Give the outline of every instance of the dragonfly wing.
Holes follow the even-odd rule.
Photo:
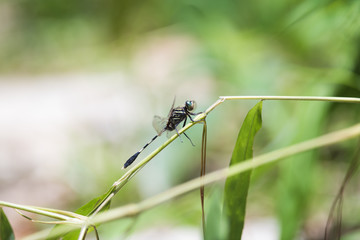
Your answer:
[[[174,108],[175,100],[176,100],[176,96],[174,96],[174,101],[173,99],[172,107],[170,109],[168,116],[169,119],[171,115]]]
[[[168,122],[167,118],[163,118],[159,116],[155,115],[153,119],[153,126],[156,131],[159,134],[157,135],[161,135],[165,130],[166,124],[167,126],[167,120]]]
[[[178,133],[174,130],[172,131],[167,131],[166,134],[167,138],[171,138],[171,137],[176,134]]]
[[[181,128],[182,128],[182,124],[178,124],[176,127],[176,130],[168,131],[166,133],[167,138],[169,138],[178,133]]]

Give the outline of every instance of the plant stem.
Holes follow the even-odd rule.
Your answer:
[[[177,132],[180,134],[184,132],[194,125],[200,122],[206,118],[208,114],[221,104],[226,100],[287,100],[310,101],[329,101],[333,102],[354,103],[360,103],[360,98],[333,97],[304,96],[220,96],[218,100],[202,113],[198,115],[194,118],[194,122],[191,122]],[[162,145],[151,153],[141,161],[135,165],[118,180],[113,184],[112,188],[113,188],[112,192],[96,210],[91,216],[96,215],[106,204],[106,202],[110,201],[123,186],[143,167],[153,158],[168,145],[178,137],[176,133]]]
[[[328,145],[360,135],[360,123],[352,127],[325,135],[311,140],[265,154],[246,161],[228,168],[222,169],[211,173],[204,177],[201,177],[175,187],[157,196],[145,200],[137,204],[132,204],[114,209],[103,213],[98,213],[133,176],[154,157],[168,145],[178,137],[177,133],[174,135],[158,148],[124,174],[121,178],[114,183],[109,191],[109,194],[87,220],[91,219],[95,223],[107,222],[116,219],[127,216],[132,216],[168,200],[202,186],[251,169],[262,165],[277,161],[282,158],[296,154],[301,152]],[[360,98],[331,97],[297,96],[222,96],[204,112],[198,115],[194,118],[194,122],[188,124],[179,131],[179,135],[191,127],[205,119],[209,113],[221,104],[226,100],[287,100],[310,101],[321,101],[351,103],[360,103]],[[52,213],[42,212],[38,209],[31,209],[23,206],[2,202],[0,202],[1,205],[19,209],[60,219],[64,219],[64,216],[58,216]]]
[[[346,97],[329,97],[309,96],[221,96],[218,98],[226,100],[288,100],[309,101],[327,101],[334,102],[353,103],[360,103],[360,98]]]
[[[51,209],[43,209],[36,207],[29,206],[11,203],[3,201],[0,201],[0,206],[7,207],[15,209],[24,210],[22,211],[30,212],[41,215],[61,220],[72,222],[78,224],[82,222],[78,219],[84,217],[81,215],[69,212],[66,215],[62,212],[66,213],[66,211],[57,210]],[[58,212],[60,213],[55,213]],[[78,220],[80,221],[75,221]]]
[[[92,219],[95,224],[106,222],[128,216],[134,215],[160,204],[173,198],[198,188],[203,185],[211,183],[239,173],[244,172],[257,167],[274,162],[289,156],[313,149],[330,145],[342,141],[353,138],[360,135],[360,123],[353,126],[339,131],[334,132],[300,143],[281,149],[270,152],[230,167],[215,171],[202,178],[201,177],[188,181],[152,198],[147,199],[137,204],[132,204],[114,209],[100,214]]]

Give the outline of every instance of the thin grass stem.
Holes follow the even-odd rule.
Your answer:
[[[334,132],[306,141],[288,147],[273,151],[235,165],[229,168],[226,168],[209,173],[207,176],[197,178],[175,187],[167,191],[152,198],[147,199],[137,204],[132,204],[114,209],[100,214],[93,219],[93,222],[97,224],[114,220],[123,217],[135,215],[141,212],[181,195],[198,188],[204,184],[205,185],[248,170],[267,164],[272,163],[284,158],[303,152],[337,143],[338,142],[353,138],[360,135],[360,123],[353,126],[339,131]]]

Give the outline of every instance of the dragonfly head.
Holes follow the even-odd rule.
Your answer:
[[[185,109],[186,107],[187,111],[191,111],[195,110],[196,106],[196,102],[193,100],[187,100],[185,103]]]

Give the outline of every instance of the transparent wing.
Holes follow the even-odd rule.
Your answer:
[[[153,119],[153,126],[156,131],[159,134],[157,135],[161,135],[165,130],[165,128],[167,124],[168,120],[167,118],[163,118],[159,116],[155,115]]]
[[[174,100],[173,101],[172,106],[169,112],[168,117],[169,118],[173,109],[174,109],[174,105],[176,100],[176,96],[174,96]]]
[[[166,134],[167,138],[171,138],[171,137],[176,134],[178,133],[174,130],[172,131],[167,131]]]
[[[176,130],[170,131],[166,131],[166,135],[168,139],[169,138],[178,133],[180,129],[181,129],[183,125],[181,124],[183,124],[182,121],[180,125],[179,123],[176,127]],[[181,136],[180,139],[181,141]]]

